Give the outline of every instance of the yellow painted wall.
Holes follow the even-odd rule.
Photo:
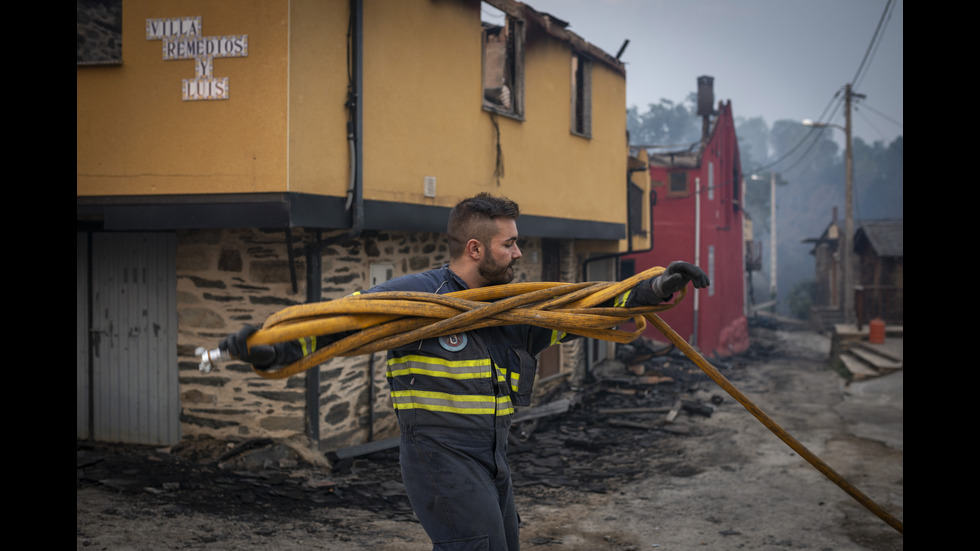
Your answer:
[[[346,123],[348,2],[337,0],[231,0],[202,3],[189,0],[123,0],[123,65],[77,68],[77,192],[78,196],[285,192],[344,196],[350,175]],[[617,223],[626,222],[625,76],[597,62],[592,69],[592,139],[570,134],[571,49],[568,44],[543,33],[528,33],[525,63],[524,121],[491,114],[482,108],[480,6],[476,0],[403,0],[394,11],[388,2],[364,2],[363,184],[364,199],[447,206],[482,190],[514,198],[526,214]],[[214,59],[214,76],[230,78],[228,100],[181,101],[181,79],[194,77],[193,60],[163,61],[161,41],[145,39],[146,19],[201,16],[204,36],[248,34],[248,57]],[[499,128],[504,172],[501,178],[494,177],[497,137],[494,118]],[[437,198],[424,198],[423,185],[426,176],[436,177]]]
[[[347,130],[348,111],[345,107],[348,92],[347,39],[349,16],[349,2],[341,0],[291,0],[289,22],[289,131],[288,148],[289,192],[339,196],[346,195],[350,177],[350,157]]]
[[[621,223],[625,220],[626,131],[625,124],[625,78],[597,62],[593,69],[592,139],[570,134],[571,51],[568,45],[550,36],[528,36],[525,63],[524,120],[492,115],[482,108],[479,2],[432,2],[422,0],[401,11],[403,18],[383,17],[384,6],[367,3],[365,17],[365,156],[364,195],[366,199],[452,206],[460,199],[484,191],[516,199],[526,214]],[[503,178],[495,177],[497,134],[493,119],[499,128],[503,162]],[[425,198],[422,192],[426,176],[436,177],[437,198]]]
[[[393,11],[388,3],[365,2],[364,87],[364,199],[453,206],[459,199],[491,186],[486,158],[489,148],[490,120],[481,108],[481,34],[478,2],[432,2],[428,0],[399,2],[399,8]],[[436,177],[438,196],[434,199],[423,198],[423,185],[425,176]]]
[[[552,38],[544,37],[534,41],[527,58],[528,81],[526,95],[527,112],[523,138],[512,144],[514,151],[506,150],[504,155],[519,158],[518,180],[512,183],[519,189],[516,194],[541,210],[537,214],[577,219],[623,223],[626,218],[626,157],[625,78],[600,63],[592,63],[592,130],[590,139],[570,133],[571,69],[571,51],[567,45]]]
[[[76,145],[77,195],[189,194],[282,191],[286,185],[287,29],[289,3],[284,0],[240,0],[225,2],[127,0],[123,1],[123,64],[118,66],[82,67],[77,68],[77,141]],[[249,52],[247,58],[215,58],[213,75],[229,77],[229,100],[181,101],[181,79],[195,77],[193,60],[162,60],[162,41],[146,39],[146,19],[201,16],[204,36],[248,34]]]

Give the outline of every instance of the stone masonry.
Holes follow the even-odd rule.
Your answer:
[[[196,347],[214,348],[227,334],[238,331],[245,324],[260,326],[267,317],[285,307],[305,302],[305,247],[315,237],[312,232],[292,230],[290,246],[283,230],[231,229],[179,231],[177,257],[180,382],[183,436],[209,436],[233,440],[262,437],[286,438],[305,433],[305,373],[285,379],[267,379],[254,374],[249,365],[235,361],[215,365],[209,373],[200,373]],[[372,357],[336,357],[320,367],[320,437],[323,450],[335,449],[398,435],[385,376],[385,354],[379,353]],[[370,266],[376,262],[394,265],[393,277],[439,267],[450,260],[444,233],[365,232],[361,237],[324,248],[322,259],[323,300],[336,299],[369,287]],[[515,282],[540,280],[541,269],[540,240],[531,238],[519,242],[525,257],[518,262]],[[575,281],[575,257],[570,243],[562,248],[562,280]],[[578,344],[562,346],[563,363],[578,361]]]

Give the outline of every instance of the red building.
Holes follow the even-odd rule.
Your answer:
[[[725,357],[748,349],[748,328],[745,313],[745,270],[743,233],[742,180],[739,151],[730,101],[719,103],[717,111],[712,110],[713,98],[701,91],[699,83],[699,113],[704,120],[702,141],[689,151],[650,154],[649,165],[652,187],[657,193],[652,209],[653,246],[650,250],[624,256],[623,275],[657,266],[666,267],[671,260],[683,260],[700,265],[710,277],[711,285],[706,289],[696,290],[689,286],[687,296],[678,306],[660,315],[677,332],[707,356]],[[661,343],[667,339],[651,326],[645,336]],[[707,95],[707,105],[701,105]]]

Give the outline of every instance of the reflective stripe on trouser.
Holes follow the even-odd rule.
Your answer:
[[[433,551],[517,551],[519,547],[518,522],[510,473],[506,458],[506,446],[510,419],[500,419],[495,430],[462,430],[443,427],[424,427],[401,425],[400,461],[404,485],[415,512],[433,543]]]

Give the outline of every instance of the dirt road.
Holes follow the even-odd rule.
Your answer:
[[[647,372],[670,380],[649,387],[600,382],[567,413],[520,426],[511,450],[524,550],[787,550],[902,550],[903,536],[865,508],[800,457],[681,355],[649,362]],[[431,548],[402,491],[394,450],[337,463],[333,469],[312,466],[286,447],[267,442],[251,443],[260,453],[246,453],[232,443],[199,441],[165,450],[77,443],[76,549],[135,550],[179,549],[364,550],[418,551]],[[769,324],[752,327],[752,349],[745,355],[713,364],[778,424],[889,513],[903,519],[902,372],[850,385],[828,366],[829,341],[824,336]],[[664,408],[680,398],[697,407],[683,410],[672,425],[664,425]],[[630,407],[639,413],[616,413]],[[256,457],[266,462],[256,469]]]

